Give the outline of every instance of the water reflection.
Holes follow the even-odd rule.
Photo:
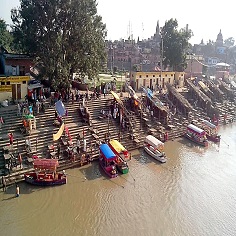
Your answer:
[[[0,193],[0,221],[2,228],[2,235],[106,235],[117,235],[122,234],[135,235],[234,235],[236,230],[235,223],[236,215],[234,208],[236,201],[236,192],[235,188],[236,176],[236,163],[235,159],[236,141],[236,125],[230,125],[221,127],[222,141],[219,145],[212,143],[206,148],[198,146],[183,138],[175,141],[170,141],[165,144],[165,151],[168,158],[167,163],[162,164],[146,154],[143,150],[129,162],[130,172],[126,175],[121,175],[114,179],[109,179],[99,167],[97,161],[88,166],[67,170],[68,176],[68,185],[49,188],[42,188],[20,183],[20,190],[21,194],[19,198],[14,198],[15,186],[9,187],[6,193]]]

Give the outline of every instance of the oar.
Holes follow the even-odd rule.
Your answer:
[[[229,147],[229,143],[228,145],[222,138],[221,140]]]
[[[113,181],[109,179],[111,182],[123,188],[126,188],[124,186],[114,182]]]
[[[129,171],[129,173],[135,182],[135,179],[131,173]]]

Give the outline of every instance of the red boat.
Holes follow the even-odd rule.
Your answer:
[[[206,147],[208,146],[208,142],[206,136],[206,132],[203,130],[192,124],[190,124],[189,126],[188,124],[187,130],[184,136],[194,142],[202,146]]]
[[[57,172],[56,169],[59,165],[58,160],[52,159],[35,159],[33,165],[34,163],[34,171],[30,172],[24,174],[25,181],[28,183],[39,186],[50,186],[66,184],[67,182],[67,178],[64,172]]]
[[[220,142],[220,138],[221,138],[219,134],[218,133],[218,127],[215,125],[206,120],[203,120],[202,125],[202,127],[206,132],[207,139],[213,142]]]
[[[116,168],[115,161],[117,158],[117,157],[110,148],[107,144],[101,144],[99,148],[100,150],[100,154],[99,161],[100,165],[104,171],[110,178],[114,178],[118,176],[117,170]]]

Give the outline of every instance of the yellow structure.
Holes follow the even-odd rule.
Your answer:
[[[184,81],[184,72],[175,72],[165,71],[159,72],[161,71],[156,71],[154,72],[131,72],[131,76],[130,81],[131,85],[136,89],[134,90],[139,90],[143,85],[143,87],[156,88],[157,85],[162,87],[163,88],[164,88],[166,83],[171,83],[169,84],[180,86],[178,87],[183,87]]]
[[[20,100],[24,98],[27,95],[28,91],[28,87],[27,89],[28,83],[29,79],[30,81],[30,76],[10,76],[6,77],[0,77],[0,101],[6,100],[7,99],[11,100],[12,99],[16,100]]]

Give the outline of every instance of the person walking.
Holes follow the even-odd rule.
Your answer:
[[[74,103],[74,95],[73,91],[71,96],[72,102],[73,105]]]
[[[5,176],[2,176],[2,182],[3,190],[5,193],[6,189],[6,181]]]
[[[18,153],[18,160],[21,170],[23,166],[22,165],[22,157],[20,153]]]
[[[57,148],[58,148],[57,151],[58,156],[57,154],[58,158],[59,160],[61,150],[61,146],[59,142]]]
[[[20,189],[18,184],[16,184],[16,197],[19,197],[20,195]]]
[[[13,133],[11,132],[8,134],[9,138],[9,142],[12,147],[13,145],[13,139],[14,141]]]
[[[77,152],[80,153],[80,139],[78,137],[77,142]]]
[[[83,144],[84,144],[83,151],[86,152],[87,152],[87,146],[86,139],[84,139]]]

